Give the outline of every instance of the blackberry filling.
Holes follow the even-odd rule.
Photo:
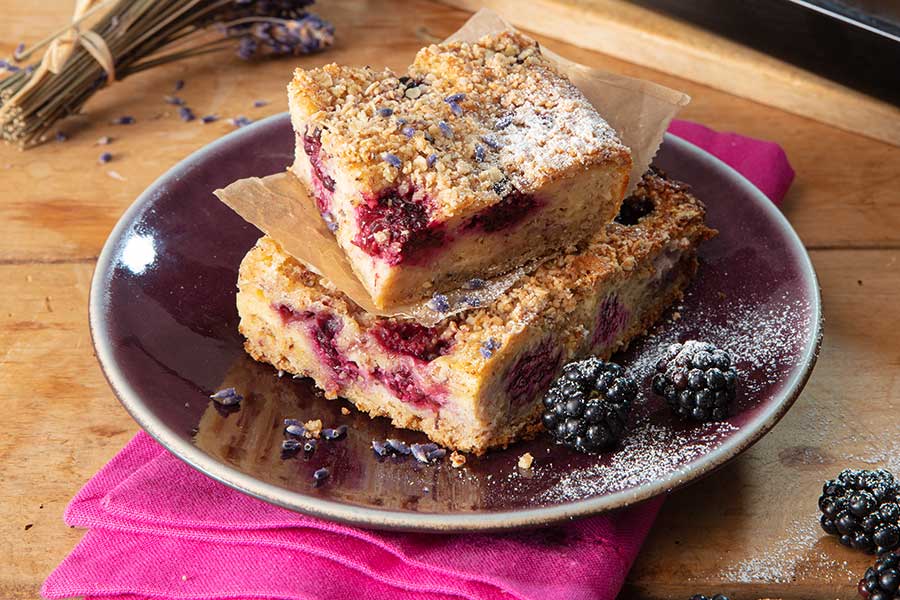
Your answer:
[[[512,227],[521,222],[541,205],[535,197],[512,188],[502,197],[501,201],[475,215],[462,227],[466,230],[477,229],[486,232],[491,233]],[[511,188],[508,184],[501,187],[501,191]]]
[[[615,219],[615,221],[623,225],[630,226],[636,225],[640,220],[652,212],[656,208],[654,203],[650,198],[630,196],[624,200],[619,213]]]
[[[436,411],[441,405],[433,393],[428,393],[420,387],[411,371],[405,367],[400,367],[391,371],[384,371],[376,367],[373,373],[374,377],[388,387],[395,396],[402,401],[416,406],[428,408]]]
[[[611,294],[604,299],[598,312],[595,324],[594,332],[591,342],[593,347],[600,345],[609,345],[626,325],[629,315],[628,309],[620,302],[615,294]]]
[[[335,182],[325,171],[321,159],[321,130],[315,129],[311,134],[308,126],[303,136],[303,144],[304,150],[308,157],[312,168],[315,175],[327,190],[333,192],[335,189]]]
[[[413,202],[412,197],[415,190],[411,189],[404,194],[394,189],[384,191],[375,198],[366,198],[364,202],[356,207],[356,218],[359,230],[352,242],[371,256],[381,258],[392,266],[422,258],[425,250],[438,248],[444,240],[443,224],[429,222],[428,205],[426,201]]]
[[[383,320],[378,322],[372,330],[373,335],[384,348],[395,353],[411,356],[425,362],[429,362],[449,352],[452,341],[441,338],[442,329],[438,327],[426,327],[415,322]]]
[[[308,126],[307,133],[302,136],[303,146],[309,160],[312,171],[313,195],[318,209],[330,230],[334,230],[334,220],[331,211],[331,203],[335,187],[335,182],[327,173],[322,162],[321,137],[321,131],[317,129],[310,135]]]
[[[279,305],[275,307],[285,324],[300,322],[305,323],[316,353],[320,360],[327,366],[338,380],[355,379],[358,375],[358,365],[353,361],[346,358],[337,347],[336,338],[343,326],[342,321],[337,317],[327,312],[295,311],[284,305]]]
[[[512,406],[519,406],[526,403],[547,389],[559,365],[561,358],[560,349],[547,340],[536,348],[520,356],[506,376],[506,391]]]

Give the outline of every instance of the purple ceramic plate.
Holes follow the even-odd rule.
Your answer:
[[[212,191],[239,178],[277,173],[292,160],[294,139],[286,113],[245,127],[194,153],[155,182],[120,219],[99,257],[91,291],[90,320],[96,352],[110,384],[123,405],[148,433],[188,464],[233,488],[296,511],[371,527],[439,531],[498,529],[538,525],[619,508],[673,489],[706,474],[743,451],[773,427],[799,394],[815,363],[821,332],[820,294],[812,266],[799,239],[779,211],[748,181],[709,154],[675,137],[667,136],[655,163],[674,177],[690,184],[709,209],[709,221],[721,234],[701,248],[702,267],[685,298],[651,333],[616,359],[633,370],[642,388],[630,434],[620,449],[597,457],[573,453],[543,437],[477,458],[470,458],[464,469],[421,465],[412,460],[377,460],[370,441],[394,436],[411,443],[425,438],[352,410],[346,417],[339,410],[350,403],[325,400],[308,381],[279,376],[270,366],[255,363],[243,353],[235,302],[237,266],[261,234],[213,197]],[[742,377],[735,415],[722,423],[686,424],[673,419],[662,401],[649,393],[649,375],[661,344],[695,337],[708,340],[732,352]],[[282,419],[321,418],[327,424],[347,423],[350,435],[342,442],[322,443],[310,459],[281,459]],[[246,396],[238,411],[220,412],[209,401],[210,392],[233,385]],[[530,473],[517,471],[517,458],[527,450],[537,459]],[[325,485],[313,487],[311,473],[325,465],[333,473]]]

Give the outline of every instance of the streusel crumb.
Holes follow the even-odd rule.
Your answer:
[[[305,436],[308,438],[317,438],[319,437],[323,427],[322,421],[318,419],[314,420],[310,420],[304,423],[303,426],[305,430]]]
[[[451,466],[454,468],[461,468],[466,462],[466,456],[455,451],[451,453],[450,458]]]
[[[534,458],[532,454],[527,452],[519,457],[518,462],[518,467],[525,470],[531,469],[533,464]]]

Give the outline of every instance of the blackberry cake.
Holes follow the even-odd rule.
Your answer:
[[[423,431],[435,442],[452,449],[480,453],[538,430],[542,394],[566,362],[591,354],[606,358],[646,331],[681,294],[697,269],[696,246],[716,233],[704,225],[704,207],[684,186],[653,173],[646,175],[616,220],[587,242],[545,262],[487,306],[469,309],[428,328],[415,322],[371,315],[361,310],[329,282],[286,254],[274,240],[264,236],[242,261],[237,299],[246,351],[253,357],[292,374],[312,377],[328,397],[342,396],[373,416],[388,416],[396,426]]]
[[[613,130],[575,86],[544,57],[536,41],[508,32],[483,38],[476,44],[457,42],[426,47],[418,53],[407,74],[331,65],[311,70],[297,69],[288,89],[292,123],[296,136],[296,156],[292,169],[313,196],[319,210],[378,308],[391,308],[453,288],[474,277],[488,278],[591,237],[617,215],[628,181],[632,157]]]

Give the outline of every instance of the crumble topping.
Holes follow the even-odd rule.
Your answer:
[[[332,64],[309,70],[297,69],[287,91],[293,108],[308,128],[320,131],[322,147],[339,168],[351,174],[363,190],[380,191],[406,181],[432,199],[437,219],[470,214],[497,203],[513,190],[528,194],[551,181],[607,161],[630,165],[630,152],[577,88],[542,54],[538,43],[513,31],[482,38],[476,43],[456,42],[429,46],[419,51],[407,75],[399,76],[390,70],[377,71]]]

